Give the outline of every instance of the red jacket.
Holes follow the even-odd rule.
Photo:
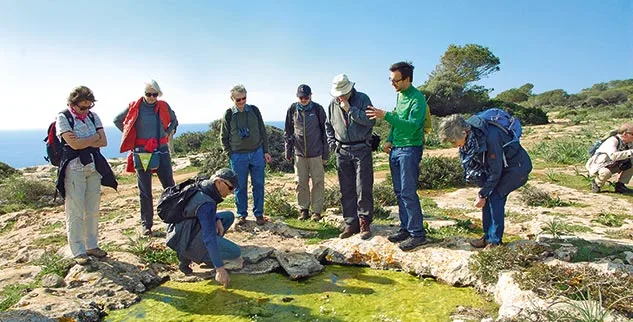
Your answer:
[[[123,123],[123,129],[122,140],[120,148],[120,152],[122,153],[135,149],[136,133],[135,123],[138,117],[140,106],[144,97],[130,103],[128,112]],[[167,103],[163,101],[159,100],[156,103],[155,112],[159,112],[159,118],[163,126],[163,129],[166,131],[171,121]]]

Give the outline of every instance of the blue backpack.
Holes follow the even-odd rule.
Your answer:
[[[519,120],[504,110],[497,108],[490,108],[475,115],[480,118],[490,125],[496,126],[512,137],[512,140],[503,145],[504,148],[509,145],[516,142],[518,143],[522,134],[522,126]]]

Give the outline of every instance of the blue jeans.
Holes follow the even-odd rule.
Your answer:
[[[218,249],[221,257],[224,260],[231,259],[235,259],[241,255],[241,250],[239,246],[230,240],[223,237],[229,229],[233,223],[235,218],[234,214],[230,211],[221,211],[216,213],[216,219],[219,219],[222,223],[224,229],[224,233],[222,236],[218,235],[217,238]],[[209,254],[207,254],[203,260],[203,262],[209,265],[213,265]]]
[[[250,172],[251,178],[253,201],[253,212],[256,218],[263,216],[264,198],[265,161],[262,146],[253,152],[233,152],[230,157],[230,166],[236,173],[238,177],[238,185],[235,189],[235,200],[238,216],[243,217],[247,217],[248,200],[247,191],[248,175]]]
[[[486,201],[486,203],[482,209],[482,221],[484,232],[484,239],[489,243],[501,243],[504,231],[505,206],[509,193],[524,185],[528,179],[528,175],[532,168],[529,158],[526,162],[517,167],[504,169],[501,178]]]
[[[407,231],[413,237],[425,237],[425,233],[423,227],[423,215],[417,190],[418,179],[420,170],[419,165],[421,160],[423,149],[422,145],[414,147],[393,147],[391,151],[389,160],[394,192],[398,201],[400,225],[400,231]]]
[[[153,220],[154,212],[152,192],[152,169],[143,170],[138,168],[136,169],[137,183],[139,190],[141,221],[144,228],[151,229],[153,225]],[[157,175],[163,188],[163,189],[175,185],[172,168],[170,155],[167,151],[167,146],[161,147],[160,151],[165,153],[160,153],[158,168],[156,169]]]

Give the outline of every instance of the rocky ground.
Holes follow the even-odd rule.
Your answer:
[[[489,293],[500,306],[499,320],[513,318],[529,309],[544,310],[555,300],[540,299],[534,292],[521,290],[514,281],[511,272],[503,272],[495,285],[484,285],[470,267],[471,257],[479,251],[470,247],[466,238],[459,236],[449,237],[406,253],[387,241],[386,236],[395,230],[396,218],[374,224],[374,237],[364,242],[356,236],[345,240],[334,238],[315,244],[307,242],[316,232],[289,227],[276,217],[261,227],[252,222],[242,227],[234,227],[226,236],[244,248],[243,260],[227,264],[234,273],[257,274],[282,270],[292,279],[305,278],[321,271],[324,263],[367,265],[377,269],[397,269],[421,276],[431,276],[444,283],[457,286],[472,286]],[[122,177],[119,192],[103,189],[99,229],[101,247],[109,251],[109,256],[86,266],[72,265],[66,275],[45,274],[40,287],[28,288],[21,300],[8,311],[0,313],[0,321],[99,321],[106,310],[120,309],[139,301],[142,293],[168,279],[183,281],[196,281],[213,278],[212,271],[207,268],[195,266],[193,276],[183,276],[173,265],[145,263],[134,251],[148,246],[159,250],[164,243],[164,225],[159,222],[154,225],[159,234],[146,242],[141,241],[135,177]],[[573,232],[574,238],[609,245],[633,246],[632,199],[609,193],[594,194],[541,180],[537,176],[531,184],[570,204],[569,206],[549,208],[526,206],[517,192],[511,194],[507,206],[506,233],[514,239],[507,247],[528,244],[546,245],[553,240],[542,228],[556,219],[575,227],[585,227]],[[12,285],[32,283],[46,266],[42,259],[53,253],[67,257],[63,205],[35,210],[24,210],[0,216],[0,289]],[[605,257],[590,263],[569,263],[579,250],[572,242],[541,256],[540,261],[573,267],[589,265],[607,273],[633,272],[633,252]],[[449,209],[477,223],[481,213],[471,206],[477,191],[473,187],[425,195],[436,203],[438,209]],[[293,191],[292,175],[269,177],[266,189]],[[609,227],[597,220],[606,213],[628,214],[620,227]],[[175,159],[177,172],[176,182],[194,175],[187,169],[190,158]],[[26,175],[44,180],[50,177],[50,167],[25,169]],[[454,218],[429,218],[429,226],[436,229],[458,223]],[[322,221],[341,225],[341,216],[331,209]],[[425,155],[455,156],[455,149],[425,151]],[[385,178],[387,170],[379,170],[376,174],[377,183]],[[156,179],[153,186],[156,199],[162,190]],[[328,174],[327,185],[336,185],[335,174]],[[121,164],[119,159],[113,162],[118,172]],[[559,172],[572,172],[570,168],[559,168]],[[378,159],[377,167],[385,163]],[[536,127],[535,132],[546,130]],[[625,319],[616,315],[612,319]]]

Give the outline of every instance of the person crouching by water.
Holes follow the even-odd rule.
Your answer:
[[[80,265],[87,265],[90,261],[90,256],[101,258],[108,254],[98,247],[98,216],[100,204],[100,190],[102,185],[117,189],[118,184],[108,163],[101,153],[99,148],[107,146],[107,139],[100,118],[90,110],[94,107],[95,98],[93,93],[88,87],[80,86],[72,90],[67,100],[68,110],[59,114],[56,121],[56,134],[64,145],[58,173],[57,189],[65,203],[67,239],[75,262]]]
[[[123,132],[120,153],[133,152],[128,156],[127,172],[136,172],[139,192],[141,221],[143,228],[143,235],[148,236],[152,235],[154,210],[152,194],[152,171],[156,172],[163,188],[175,185],[168,145],[168,134],[173,132],[178,124],[175,113],[166,102],[158,99],[163,94],[157,82],[153,80],[145,84],[145,95],[132,103],[114,119],[115,126]]]
[[[166,245],[176,251],[178,255],[180,271],[187,275],[191,274],[192,270],[189,266],[192,262],[213,265],[216,271],[215,280],[226,287],[230,281],[228,273],[224,266],[223,260],[237,259],[241,254],[240,247],[231,241],[223,237],[232,224],[235,218],[234,214],[229,211],[217,212],[217,206],[227,195],[231,194],[238,183],[238,176],[234,171],[228,168],[224,168],[217,171],[210,179],[204,180],[200,183],[201,189],[187,203],[184,210],[184,216],[192,219],[169,225],[167,229],[167,236]]]
[[[439,129],[439,136],[443,142],[450,142],[459,149],[460,158],[468,181],[475,182],[481,187],[475,200],[474,207],[482,209],[483,237],[470,242],[471,246],[482,249],[488,245],[492,247],[501,245],[504,229],[505,204],[509,193],[517,189],[525,184],[532,169],[531,159],[528,154],[518,141],[511,143],[504,150],[503,145],[513,139],[510,134],[495,126],[488,126],[485,121],[475,116],[465,120],[460,115],[451,115],[442,122]],[[508,166],[504,166],[504,157]]]

